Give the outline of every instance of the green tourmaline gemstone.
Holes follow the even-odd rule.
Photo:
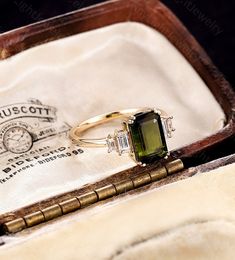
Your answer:
[[[161,158],[165,157],[168,152],[165,138],[162,124],[160,115],[152,111],[151,112],[147,112],[136,114],[135,117],[134,123],[129,125],[130,134],[135,155],[137,161],[144,163],[150,163],[155,161]]]

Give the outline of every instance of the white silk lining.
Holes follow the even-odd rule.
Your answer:
[[[66,38],[32,48],[8,59],[0,62],[0,98],[1,106],[27,102],[32,98],[40,100],[43,104],[57,108],[56,124],[61,125],[65,123],[72,126],[81,121],[102,113],[123,109],[141,107],[158,107],[166,111],[174,116],[174,125],[177,130],[174,134],[174,138],[167,141],[169,149],[176,149],[212,135],[222,129],[225,116],[221,108],[205,84],[192,67],[173,45],[160,33],[144,25],[137,23],[129,22],[110,26]],[[66,191],[81,187],[85,184],[94,182],[135,165],[128,155],[120,157],[115,154],[107,154],[106,149],[84,149],[84,153],[40,164],[36,159],[32,161],[33,167],[21,171],[5,182],[0,184],[0,196],[1,200],[0,213],[12,210]],[[40,156],[39,148],[47,147],[43,153],[52,151],[61,147],[70,147],[64,152],[69,152],[75,149],[65,133],[33,143],[32,151],[37,150],[35,154]],[[9,160],[16,156],[9,152],[0,158],[0,179],[4,178],[10,174],[2,171],[10,166],[12,173],[13,167]],[[102,128],[99,132],[102,136],[114,130],[110,124],[108,130]]]

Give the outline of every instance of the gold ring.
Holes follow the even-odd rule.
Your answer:
[[[136,162],[141,165],[145,165],[153,162],[159,159],[168,157],[169,153],[166,142],[166,137],[171,138],[172,136],[172,132],[175,131],[172,124],[173,117],[168,115],[165,111],[153,108],[140,108],[138,109],[130,109],[113,112],[96,116],[81,123],[77,126],[71,129],[69,136],[75,144],[77,144],[82,147],[107,147],[109,152],[116,151],[120,156],[124,153],[129,153]],[[84,138],[84,133],[90,129],[117,119],[123,119],[122,129],[115,130],[114,134],[110,134],[106,137],[102,138]]]

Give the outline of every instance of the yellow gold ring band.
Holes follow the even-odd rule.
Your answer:
[[[161,147],[166,147],[165,140],[165,133],[169,138],[174,130],[172,126],[172,117],[168,116],[166,112],[160,109],[148,108],[139,108],[137,109],[128,109],[104,114],[96,116],[81,123],[77,126],[71,129],[69,136],[75,144],[77,144],[82,147],[108,147],[108,152],[117,151],[120,155],[127,152],[134,156],[134,160],[138,161],[137,150],[141,150],[139,142],[143,145],[142,150],[143,158],[147,154],[160,154],[160,149],[164,149]],[[123,130],[115,130],[114,134],[106,137],[98,138],[84,138],[84,134],[90,129],[117,119],[123,119]],[[158,133],[158,136],[153,134],[151,137],[150,133]]]

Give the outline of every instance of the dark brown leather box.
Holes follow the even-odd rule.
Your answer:
[[[235,95],[230,85],[223,76],[217,69],[205,52],[193,37],[182,24],[167,7],[157,0],[112,0],[107,2],[47,20],[6,33],[0,36],[0,58],[3,60],[32,47],[51,41],[102,27],[120,22],[131,21],[142,23],[149,26],[163,34],[185,57],[197,72],[206,84],[222,108],[226,116],[226,123],[223,129],[214,135],[173,152],[168,160],[144,168],[137,166],[131,169],[114,175],[98,182],[90,184],[78,189],[46,199],[37,203],[0,216],[1,234],[18,232],[23,229],[71,212],[91,204],[97,204],[112,200],[119,196],[123,196],[137,192],[142,192],[147,189],[151,189],[192,176],[199,171],[205,171],[216,168],[222,165],[229,164],[235,162],[235,157],[231,156],[224,158],[220,158],[219,150],[226,141],[235,138]],[[162,167],[166,170],[166,174],[159,174],[159,178],[154,179],[152,174]],[[206,157],[208,150],[212,153],[216,161],[208,162],[208,160],[202,160],[203,156]],[[35,218],[32,224],[24,220],[29,216],[34,217],[39,214],[42,218]],[[52,215],[47,215],[47,209]],[[79,201],[73,199],[81,197]],[[64,202],[67,207],[62,207]],[[117,187],[121,188],[119,193]],[[122,182],[124,186],[120,186]]]

